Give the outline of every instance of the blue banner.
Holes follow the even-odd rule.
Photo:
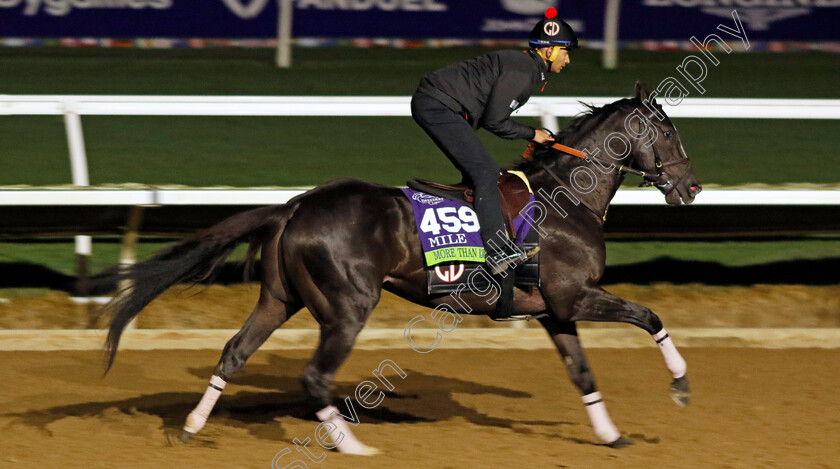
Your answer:
[[[582,39],[597,40],[603,38],[604,2],[591,0],[294,0],[294,36],[328,38],[400,38],[523,39],[548,6],[558,7],[561,17],[571,24]],[[105,37],[120,38],[151,37],[174,38],[271,38],[276,36],[278,0],[0,0],[0,37]],[[625,0],[621,5],[619,39],[628,41],[653,40],[687,40],[693,35],[703,37],[714,32],[719,24],[735,27],[731,12],[736,9],[750,41],[840,41],[840,0]]]

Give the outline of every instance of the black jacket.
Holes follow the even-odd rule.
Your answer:
[[[473,128],[482,127],[499,136],[508,139],[532,139],[535,135],[535,128],[510,120],[511,113],[527,102],[536,84],[545,81],[548,70],[544,60],[533,51],[516,51],[506,50],[492,53],[442,68],[423,76],[417,91],[435,98],[457,113],[466,115]]]

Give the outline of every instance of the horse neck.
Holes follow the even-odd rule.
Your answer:
[[[612,165],[615,161],[605,155],[599,154],[594,158],[604,165],[588,161],[570,155],[562,154],[558,152],[558,156],[550,163],[544,165],[562,181],[562,186],[579,200],[586,207],[599,216],[604,215],[624,176],[617,169],[617,165]],[[594,149],[602,147],[601,143],[610,132],[604,124],[582,135],[570,135],[563,139],[562,144],[578,149],[594,151]],[[594,175],[596,179],[593,188],[587,191],[582,187],[571,180],[571,174],[577,167],[585,167],[589,169],[585,174]],[[544,170],[536,172],[532,177],[538,186],[550,194],[557,188],[558,182]],[[584,177],[584,184],[588,183],[588,179]]]

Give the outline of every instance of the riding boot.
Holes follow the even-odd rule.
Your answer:
[[[489,318],[496,320],[509,318],[515,314],[514,298],[515,276],[512,272],[507,273],[509,274],[493,276],[499,282],[500,294],[494,311],[489,314]]]
[[[499,295],[494,312],[489,315],[493,319],[500,319],[510,317],[515,313],[513,300],[515,276],[513,269],[527,259],[526,254],[509,239],[504,231],[498,230],[495,236],[484,240],[485,248],[485,266],[494,279],[499,285]],[[483,229],[481,234],[485,234]]]
[[[515,313],[513,301],[513,292],[515,285],[515,268],[524,263],[539,252],[539,247],[527,252],[505,237],[501,247],[492,238],[485,243],[487,247],[485,263],[492,276],[499,282],[500,294],[494,313],[489,316],[493,319],[502,319],[510,317]]]

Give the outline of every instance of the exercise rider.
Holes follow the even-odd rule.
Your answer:
[[[487,152],[475,133],[478,128],[483,128],[502,138],[531,140],[537,143],[546,143],[552,140],[550,133],[511,120],[510,115],[530,98],[535,85],[547,82],[547,72],[559,73],[569,62],[569,49],[577,46],[577,37],[569,25],[556,17],[556,9],[550,8],[532,30],[529,39],[530,51],[498,51],[439,69],[424,76],[411,100],[412,116],[474,188],[475,200],[474,205],[481,228],[480,233],[486,249],[486,262],[494,276],[527,260],[527,255],[507,240],[499,192],[497,186],[500,175],[500,168]]]

